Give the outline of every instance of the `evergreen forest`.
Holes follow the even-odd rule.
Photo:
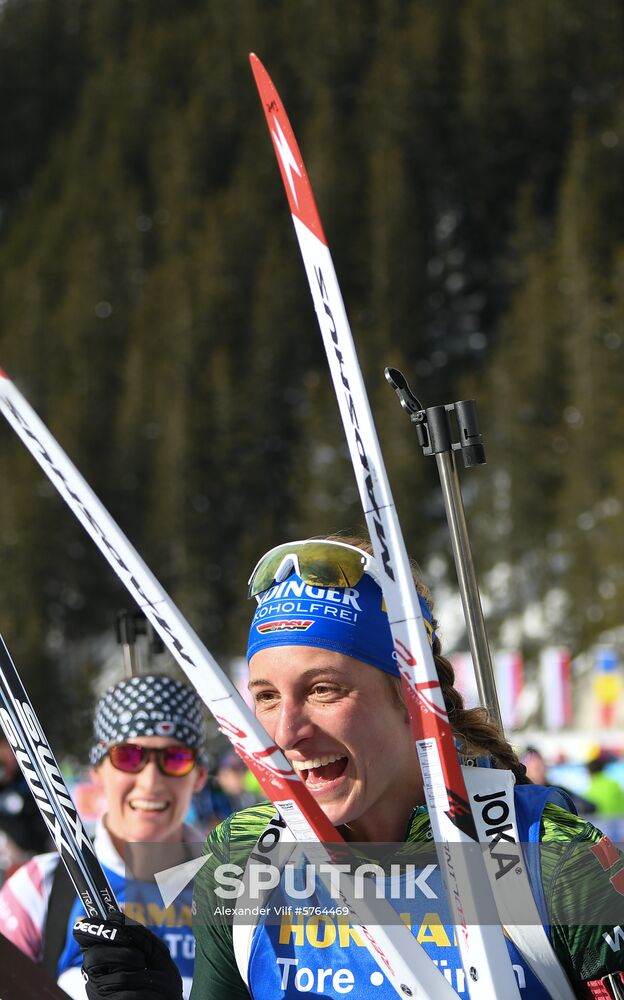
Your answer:
[[[245,598],[248,573],[262,551],[288,538],[362,529],[361,509],[307,283],[247,54],[257,52],[281,93],[308,168],[352,327],[406,542],[433,587],[454,587],[454,571],[438,475],[383,375],[386,364],[402,369],[425,406],[476,399],[488,464],[459,474],[491,644],[509,640],[509,620],[519,622],[514,638],[530,660],[544,643],[565,643],[576,654],[622,623],[624,588],[624,100],[624,6],[613,0],[227,0],[3,0],[0,9],[0,364],[23,392],[210,649],[223,663],[243,654],[251,609]],[[0,424],[0,627],[50,738],[67,753],[77,748],[89,713],[101,644],[128,598],[105,561],[6,422]],[[539,635],[521,626],[529,607],[540,608]]]

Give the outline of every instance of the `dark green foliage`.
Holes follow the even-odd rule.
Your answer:
[[[622,593],[624,480],[619,405],[624,372],[623,29],[623,8],[613,0],[590,7],[578,0],[530,0],[518,5],[486,0],[342,0],[231,0],[226,4],[156,0],[6,0],[0,10],[0,210],[0,359],[217,657],[241,654],[250,610],[243,599],[247,573],[262,550],[286,537],[357,528],[362,517],[306,282],[247,57],[251,49],[262,58],[282,94],[308,167],[350,317],[409,548],[423,565],[435,553],[451,559],[434,462],[422,458],[414,432],[382,377],[385,364],[402,366],[425,406],[475,395],[485,433],[488,467],[462,475],[472,540],[484,587],[497,564],[510,563],[515,584],[491,615],[491,637],[504,616],[560,587],[568,597],[568,614],[544,639],[582,644],[618,620]],[[111,572],[7,426],[0,430],[0,552],[0,625],[47,726],[72,748],[66,717],[87,700],[87,668],[76,653],[113,628],[114,613],[128,601]]]

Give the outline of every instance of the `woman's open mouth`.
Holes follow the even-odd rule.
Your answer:
[[[348,763],[348,758],[343,755],[326,755],[315,758],[311,758],[303,761],[291,761],[293,768],[307,785],[314,787],[320,787],[342,776]]]

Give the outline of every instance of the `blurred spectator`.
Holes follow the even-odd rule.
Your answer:
[[[248,769],[240,757],[234,752],[228,752],[220,760],[216,776],[221,790],[227,799],[228,813],[234,812],[255,804],[258,798],[246,786],[246,777]]]
[[[232,813],[257,803],[262,796],[261,791],[258,795],[248,787],[248,777],[250,773],[241,758],[233,751],[228,751],[219,760],[214,779],[195,797],[194,806],[196,822],[207,831],[211,829]]]
[[[548,786],[546,762],[538,749],[532,746],[528,746],[520,756],[521,762],[525,765],[527,776],[533,783]]]
[[[553,786],[547,776],[547,766],[544,758],[540,751],[534,746],[528,746],[520,756],[521,762],[525,765],[527,776],[534,784],[559,788],[569,796],[579,815],[588,815],[596,812],[596,805],[587,798],[580,795],[561,785]]]
[[[586,766],[590,776],[590,782],[585,794],[588,800],[593,803],[596,810],[601,816],[610,817],[624,816],[624,789],[616,780],[605,772],[607,765],[613,762],[614,758],[611,754],[599,753],[597,757],[589,761]]]
[[[0,880],[34,854],[50,849],[51,844],[48,833],[32,794],[22,773],[12,749],[4,733],[0,729]]]

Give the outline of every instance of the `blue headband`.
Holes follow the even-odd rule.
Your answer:
[[[381,589],[366,572],[355,587],[327,589],[306,584],[294,573],[284,581],[275,585],[261,595],[250,628],[247,653],[248,660],[261,649],[282,645],[299,645],[319,647],[335,651],[365,662],[395,676],[399,676],[392,637]],[[420,605],[431,645],[435,636],[431,611],[425,599],[419,594]]]

